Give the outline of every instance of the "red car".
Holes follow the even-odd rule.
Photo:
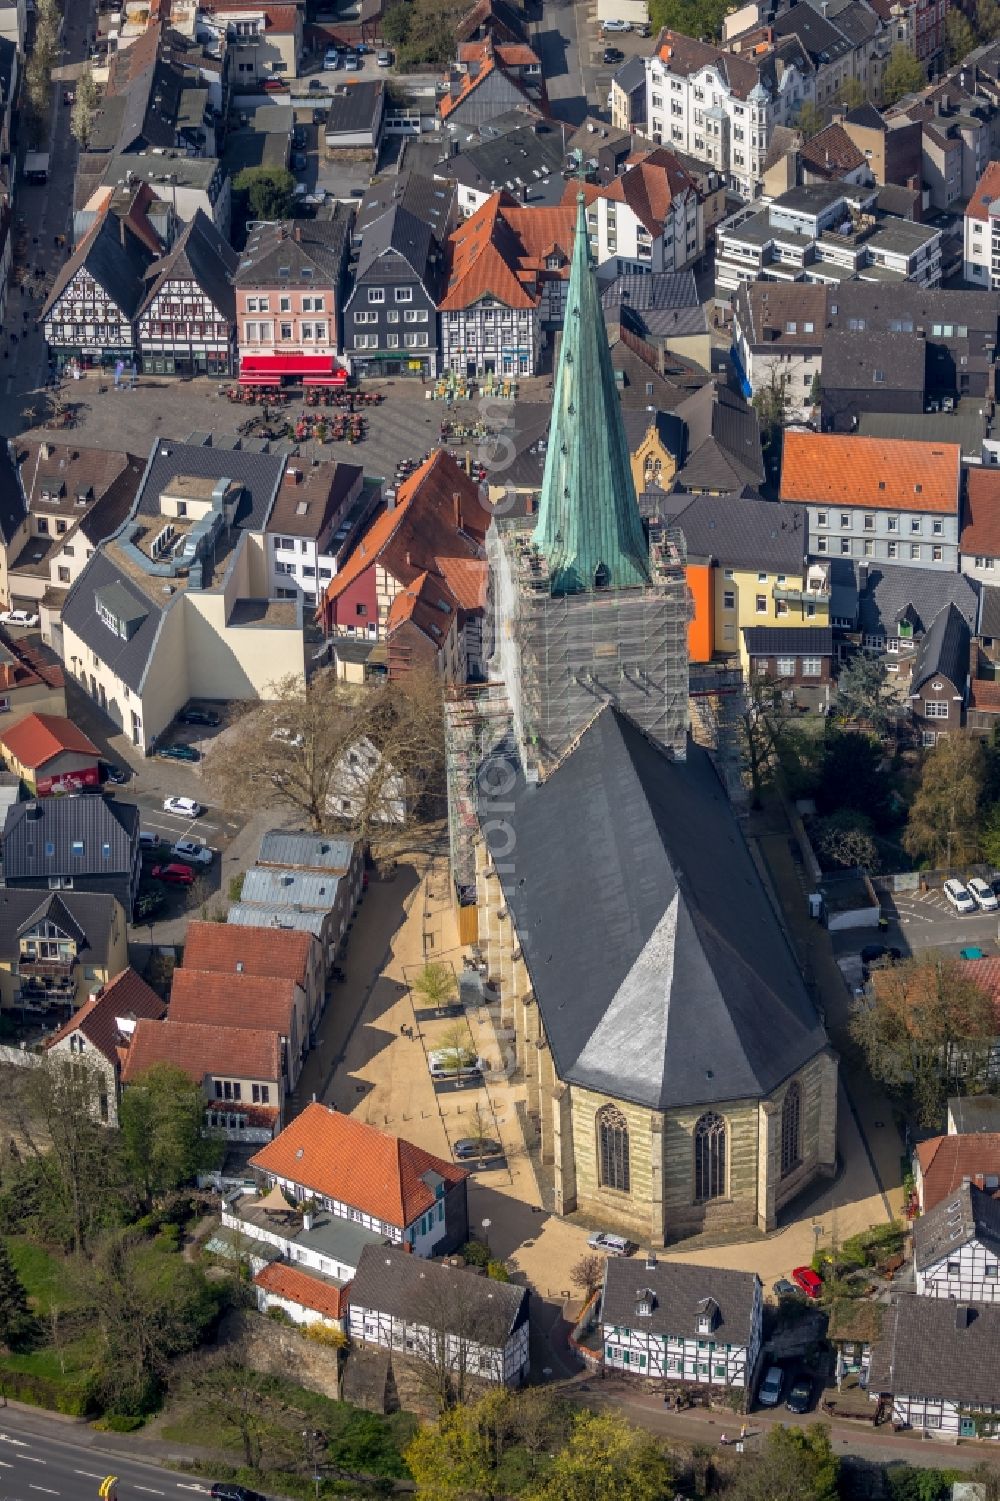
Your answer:
[[[276,77],[268,77],[263,84],[263,88],[265,92],[284,92],[289,90],[289,83],[283,79]]]
[[[180,863],[171,863],[164,865],[155,865],[151,872],[152,878],[168,884],[174,884],[182,886],[189,886],[193,884],[195,877],[192,868]]]
[[[801,1266],[792,1270],[791,1275],[792,1280],[805,1294],[809,1299],[818,1299],[822,1290],[823,1283],[821,1277],[808,1266]]]

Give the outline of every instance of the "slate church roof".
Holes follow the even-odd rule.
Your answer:
[[[658,1110],[765,1096],[826,1046],[826,1036],[708,753],[691,743],[686,763],[669,760],[626,716],[609,706],[603,708],[553,773],[539,785],[529,785],[515,764],[515,786],[500,824],[511,859],[498,859],[503,890],[520,942],[559,1078]]]

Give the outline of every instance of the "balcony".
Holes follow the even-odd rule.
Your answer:
[[[75,957],[66,959],[34,959],[22,958],[18,965],[18,974],[23,979],[35,982],[52,983],[62,981],[73,984],[73,972],[77,961]]]

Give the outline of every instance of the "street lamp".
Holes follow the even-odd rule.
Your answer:
[[[484,1218],[481,1223],[484,1236],[484,1241],[488,1251],[489,1249],[489,1231],[492,1223],[490,1218]]]

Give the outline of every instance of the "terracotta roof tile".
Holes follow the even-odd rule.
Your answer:
[[[166,1013],[166,1004],[132,968],[127,968],[108,983],[97,997],[89,1000],[60,1028],[47,1039],[44,1046],[48,1049],[75,1033],[80,1033],[113,1064],[117,1062],[121,1040],[117,1019],[134,1017],[158,1022]]]
[[[837,177],[864,164],[865,157],[841,125],[836,123],[828,126],[803,143],[800,149],[800,157],[811,169]]]
[[[437,561],[441,574],[460,608],[471,612],[485,608],[487,592],[488,568],[485,560],[450,556],[440,556]]]
[[[232,974],[238,973],[286,978],[304,984],[310,964],[311,951],[317,940],[309,932],[193,921],[188,924],[184,945],[184,968]]]
[[[169,1012],[169,1021],[256,1030],[273,1030],[289,1038],[295,1006],[296,981],[269,975],[257,975],[194,969],[186,964],[174,971],[171,989]]]
[[[931,445],[921,441],[883,439],[849,434],[825,434],[791,431],[784,438],[780,496],[781,500],[871,507],[875,509],[904,509],[949,514],[958,510],[961,448],[955,444]]]
[[[960,551],[964,554],[976,556],[1000,557],[1000,471],[978,465],[969,467],[966,473],[967,478]]]
[[[972,679],[970,683],[970,690],[969,707],[977,709],[983,712],[1000,712],[1000,681],[994,680]]]
[[[990,204],[1000,198],[1000,161],[991,161],[977,183],[966,210],[966,217],[988,223]]]
[[[547,257],[558,250],[565,261],[557,275],[567,275],[572,249],[576,209],[570,203],[555,207],[521,206],[504,190],[493,195],[467,220],[452,232],[446,244],[448,282],[438,309],[446,311],[469,307],[485,295],[491,295],[508,307],[525,309],[537,307],[540,297],[539,282],[545,279]]]
[[[0,737],[0,741],[22,766],[32,769],[39,769],[61,753],[70,752],[93,757],[95,762],[99,759],[99,750],[71,720],[63,716],[39,713],[28,715]]]
[[[331,1282],[281,1262],[275,1262],[266,1266],[253,1277],[254,1284],[271,1295],[316,1311],[328,1319],[339,1320],[345,1317],[348,1309],[350,1283],[340,1288]]]
[[[61,687],[65,681],[62,667],[47,662],[37,647],[27,645],[23,640],[15,640],[0,626],[0,687],[11,689],[34,686],[41,683],[54,688]]]
[[[922,1177],[922,1211],[928,1212],[968,1179],[975,1181],[977,1175],[1000,1177],[1000,1133],[975,1133],[968,1135],[943,1135],[920,1142],[916,1150]],[[996,1192],[996,1184],[991,1191]]]
[[[674,198],[686,192],[697,194],[697,185],[672,152],[661,148],[636,160],[607,185],[583,184],[582,189],[588,206],[598,198],[627,205],[639,221],[653,237],[660,235]],[[563,203],[573,205],[582,186],[577,181],[570,181],[565,185]]]
[[[123,1070],[123,1082],[133,1083],[158,1062],[174,1064],[200,1085],[209,1074],[278,1083],[282,1077],[280,1039],[275,1031],[252,1030],[216,1025],[202,1025],[185,1022],[140,1020],[135,1029]]]
[[[359,1120],[318,1103],[311,1103],[289,1126],[250,1159],[250,1165],[271,1176],[300,1184],[313,1192],[356,1208],[402,1230],[435,1204],[434,1190],[424,1180],[423,1174],[439,1175],[449,1187],[463,1182],[469,1174],[453,1164],[436,1157],[413,1144],[379,1130]]]

